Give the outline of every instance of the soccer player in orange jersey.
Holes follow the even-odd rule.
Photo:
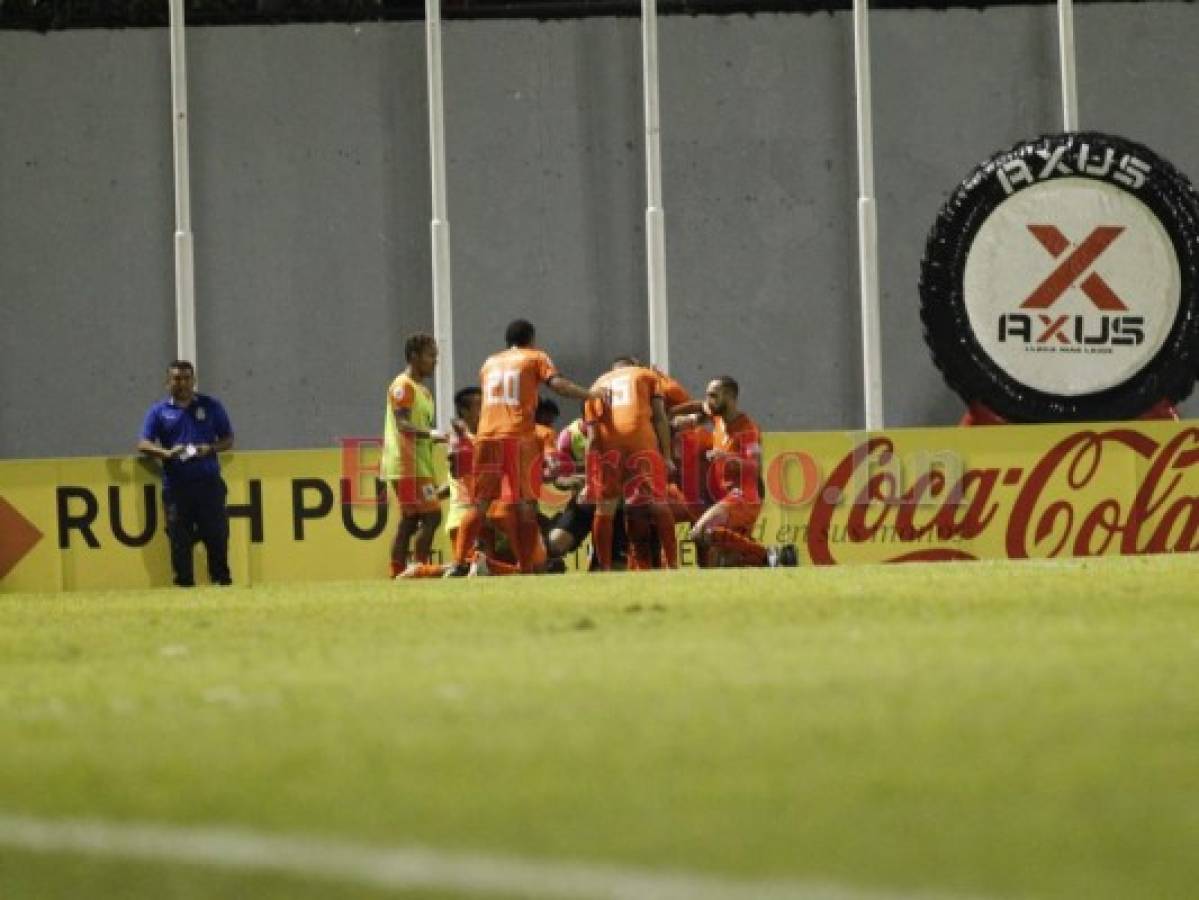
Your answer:
[[[673,465],[670,459],[670,429],[661,392],[660,375],[629,357],[619,357],[611,370],[597,379],[592,391],[610,395],[608,402],[589,401],[583,414],[591,433],[588,457],[588,492],[596,498],[597,505],[592,527],[592,538],[601,571],[610,571],[612,567],[612,540],[615,509],[624,504],[631,551],[638,546],[635,521],[648,507],[669,568],[677,568],[678,554],[673,517],[666,499],[666,482]],[[643,567],[648,561],[636,560],[631,567]]]
[[[709,382],[705,393],[704,410],[714,421],[713,448],[708,452],[714,491],[719,499],[701,515],[689,535],[709,564],[719,566],[766,565],[768,557],[767,549],[749,536],[761,510],[763,490],[761,480],[761,433],[755,422],[738,407],[739,386],[731,376],[723,375]]]
[[[535,419],[539,386],[544,383],[558,395],[582,401],[606,399],[602,392],[589,391],[561,375],[547,353],[535,347],[536,329],[529,321],[519,319],[509,323],[504,337],[508,348],[487,358],[481,369],[483,406],[475,448],[473,471],[473,508],[466,513],[460,526],[455,549],[455,566],[448,574],[455,576],[468,574],[475,542],[492,502],[502,498],[518,503],[518,526],[508,536],[522,573],[533,573],[539,532],[536,506],[540,488],[543,444],[536,434]]]
[[[553,479],[558,465],[557,444],[558,435],[554,427],[560,411],[556,403],[551,399],[543,397],[538,400],[535,415],[535,433],[542,446],[542,476]],[[508,555],[498,548],[493,552],[487,552],[482,559],[476,554],[476,574],[503,575],[520,574],[519,564],[511,564],[516,559],[514,547],[507,547]],[[491,504],[487,515],[489,522],[495,523],[504,534],[516,532],[519,520],[517,503],[500,500]],[[544,535],[549,522],[538,512],[539,530],[533,556],[534,569],[540,574],[550,561]],[[565,570],[556,565],[551,567],[556,572]]]

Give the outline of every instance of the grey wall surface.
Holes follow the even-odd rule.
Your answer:
[[[189,35],[194,216],[201,386],[227,401],[244,449],[328,446],[339,435],[373,435],[381,422],[384,386],[400,367],[403,335],[431,325],[427,116],[422,24],[195,29]],[[661,25],[661,89],[672,360],[676,375],[694,388],[721,370],[741,379],[746,407],[773,429],[848,429],[861,424],[850,17],[821,15],[665,19]],[[173,223],[167,33],[160,31],[87,31],[40,35],[0,31],[0,457],[125,453],[173,355]],[[458,383],[469,383],[510,317],[527,316],[566,373],[587,382],[616,351],[647,352],[639,25],[634,19],[451,22],[444,37]],[[884,11],[872,17],[887,423],[896,426],[951,423],[961,409],[928,360],[917,315],[916,281],[925,235],[941,202],[972,165],[999,149],[1059,125],[1054,9],[1001,7],[982,11]],[[1082,124],[1141,140],[1199,177],[1199,93],[1192,58],[1199,39],[1199,9],[1192,4],[1086,5],[1076,10]]]

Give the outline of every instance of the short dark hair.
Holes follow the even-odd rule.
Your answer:
[[[638,366],[642,365],[641,361],[636,357],[631,355],[619,355],[614,358],[612,364],[614,366],[626,365],[631,366]]]
[[[730,391],[735,399],[739,394],[739,386],[736,380],[728,374],[716,376],[713,380],[717,382],[724,388]]]
[[[516,319],[509,323],[505,332],[505,340],[506,346],[527,347],[534,343],[536,332],[535,326],[529,321],[522,319]]]
[[[535,412],[535,420],[539,420],[544,416],[548,416],[552,420],[556,420],[560,413],[560,409],[555,401],[549,398],[544,397],[540,397]]]
[[[435,338],[430,334],[423,332],[418,332],[409,336],[405,342],[404,352],[406,361],[411,361],[414,357],[419,355],[431,347],[436,345]]]
[[[454,395],[453,400],[456,413],[460,416],[464,415],[473,396],[482,396],[482,391],[480,387],[476,386],[469,386],[459,389]]]
[[[175,359],[168,364],[168,371],[177,369],[180,370],[186,370],[190,372],[194,375],[195,371],[193,363],[187,360],[179,359]]]

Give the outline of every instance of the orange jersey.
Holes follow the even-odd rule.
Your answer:
[[[676,379],[662,371],[654,369],[659,378],[660,386],[660,393],[663,398],[666,411],[668,412],[673,408],[688,402],[692,399],[690,393]]]
[[[593,439],[598,449],[654,450],[659,448],[657,436],[653,423],[653,399],[661,397],[660,376],[649,368],[629,366],[610,371],[599,376],[592,389],[611,391],[610,401],[588,400],[584,409],[584,419],[593,429]]]
[[[712,443],[716,451],[746,455],[761,451],[761,433],[757,425],[747,414],[742,412],[730,424],[719,416],[715,416]]]
[[[760,457],[761,449],[761,432],[757,425],[747,414],[742,412],[731,422],[727,422],[720,416],[714,416],[714,428],[712,438],[713,449],[718,452],[733,454],[748,459]],[[741,464],[736,461],[727,461],[722,464],[722,486],[727,490],[747,487],[741,483]],[[758,473],[754,472],[749,476],[756,481]]]
[[[480,381],[483,393],[481,417],[477,437],[484,438],[516,436],[530,438],[535,435],[535,414],[540,384],[557,375],[557,369],[548,355],[540,350],[528,348],[513,348],[493,355],[486,360],[480,372]]]

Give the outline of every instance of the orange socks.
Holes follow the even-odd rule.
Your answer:
[[[476,508],[471,507],[464,515],[458,527],[454,554],[455,562],[461,565],[467,563],[473,554],[476,541],[484,521],[483,517]]]

